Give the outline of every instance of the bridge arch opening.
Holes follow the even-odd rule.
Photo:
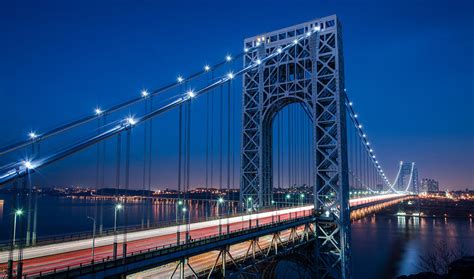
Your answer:
[[[262,121],[262,163],[264,164],[262,170],[262,177],[263,189],[269,189],[271,198],[271,204],[275,206],[287,206],[300,205],[312,200],[313,172],[314,168],[313,151],[313,124],[311,118],[311,108],[303,99],[296,97],[285,97],[277,100],[265,111]]]

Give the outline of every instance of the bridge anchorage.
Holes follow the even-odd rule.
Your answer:
[[[311,257],[315,262],[311,275],[317,278],[351,278],[350,221],[408,198],[406,191],[397,191],[385,175],[345,89],[341,25],[337,17],[333,15],[245,39],[243,52],[211,66],[187,77],[179,76],[175,82],[154,91],[143,90],[140,96],[108,109],[97,108],[92,115],[43,133],[31,133],[28,140],[0,149],[0,156],[31,147],[36,157],[10,163],[0,167],[0,186],[11,183],[21,193],[16,201],[19,206],[11,216],[12,238],[4,247],[0,242],[0,267],[8,278],[34,277],[57,278],[127,277],[136,278],[144,276],[182,278],[226,277],[235,274],[246,276],[256,272],[267,260],[310,249]],[[32,200],[32,177],[37,171],[93,146],[97,147],[96,175],[98,188],[104,188],[106,141],[117,140],[111,143],[115,169],[115,193],[108,197],[114,201],[112,208],[105,208],[108,203],[97,203],[105,196],[93,196],[95,203],[94,228],[93,233],[50,239],[36,239],[36,202]],[[176,196],[167,199],[173,220],[159,223],[149,217],[157,198],[144,192],[151,192],[152,154],[152,121],[178,111],[178,175]],[[202,95],[207,95],[206,124],[206,184],[219,194],[206,196],[198,202],[209,203],[216,213],[192,217],[190,211],[196,208],[188,196],[190,192],[191,106],[196,110]],[[130,164],[131,142],[139,126],[144,127],[143,193],[138,198],[143,204],[141,226],[128,226],[126,213],[134,198],[122,196],[121,192],[130,190]],[[240,180],[240,198],[231,200],[233,173],[231,162],[231,132],[223,127],[224,120],[231,126],[232,81],[242,77],[242,110]],[[87,135],[78,142],[40,156],[39,147],[52,138],[86,124],[97,119],[99,126],[94,136]],[[219,145],[219,164],[214,164],[214,135],[207,130],[214,125],[209,114],[214,112],[214,97],[219,97]],[[288,165],[280,164],[282,138],[280,125],[288,124],[288,151],[300,147],[300,151],[287,156]],[[139,103],[145,103],[145,110],[140,117],[128,116],[124,119],[114,119],[112,114]],[[102,227],[105,210],[113,214],[113,229]],[[228,139],[226,176],[223,156],[224,138]],[[297,106],[301,111],[300,117],[291,117],[289,108]],[[304,136],[290,144],[290,138],[305,129]],[[177,88],[178,94],[161,98],[161,94]],[[233,69],[237,58],[243,58],[243,68]],[[191,83],[203,77],[199,89],[193,90]],[[284,168],[289,188],[281,188]],[[215,79],[222,67],[230,71]],[[219,189],[213,188],[215,177],[219,177]],[[272,274],[276,268],[270,264],[266,274]],[[288,121],[283,121],[282,113],[288,111]],[[117,219],[123,219],[124,226],[117,226]],[[27,214],[27,222],[23,222],[23,208]],[[225,116],[223,99],[228,101]],[[227,192],[222,188],[227,177]],[[228,94],[224,94],[223,86],[228,86]],[[413,164],[409,180],[413,180]],[[212,172],[219,168],[219,176]]]

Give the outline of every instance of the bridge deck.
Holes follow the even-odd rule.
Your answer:
[[[78,266],[82,264],[90,263],[92,259],[91,255],[92,239],[81,240],[24,248],[23,253],[24,274],[32,275],[72,266]],[[201,239],[219,235],[219,226],[221,226],[222,234],[227,234],[227,225],[230,233],[249,229],[257,225],[257,221],[260,226],[311,215],[313,206],[299,207],[266,212],[195,223],[189,225],[191,239],[195,242]],[[169,226],[169,227],[132,232],[126,234],[127,246],[127,255],[148,250],[164,249],[176,246],[178,226]],[[112,259],[114,236],[97,237],[94,262]],[[351,207],[356,207],[397,198],[403,196],[402,194],[391,194],[354,199],[350,201]],[[9,255],[9,251],[2,251],[0,255],[0,270],[6,270],[6,264]],[[120,233],[117,237],[118,247],[118,257],[122,257],[123,252],[121,243],[124,239],[124,235]],[[184,245],[186,225],[179,225],[181,245]],[[15,251],[13,260],[17,260],[18,253]]]

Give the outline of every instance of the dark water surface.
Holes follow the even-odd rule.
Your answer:
[[[458,250],[462,249],[470,254],[474,254],[474,225],[472,219],[416,218],[410,218],[391,216],[371,216],[352,223],[352,255],[354,278],[391,278],[397,275],[410,274],[420,272],[419,261],[419,256],[434,252],[438,243],[446,241],[448,249]],[[91,231],[92,223],[86,216],[94,216],[94,204],[91,200],[51,197],[39,197],[38,202],[37,233],[39,238],[54,235]],[[3,207],[0,201],[0,242],[9,241],[11,229],[11,222],[10,215],[13,211],[11,196],[0,196],[0,200],[3,200]],[[151,212],[152,219],[156,222],[171,221],[175,220],[175,210],[176,206],[174,202],[160,202],[154,206]],[[201,218],[215,214],[216,207],[207,203],[196,203],[189,206],[191,210],[192,218]],[[129,224],[141,225],[141,203],[131,203],[126,205],[126,209],[123,213],[128,214]],[[113,227],[114,211],[114,202],[110,200],[104,202],[103,221],[105,229]],[[119,225],[123,222],[124,216],[119,216]],[[233,209],[221,209],[221,212],[227,212]],[[22,218],[26,219],[25,214]]]

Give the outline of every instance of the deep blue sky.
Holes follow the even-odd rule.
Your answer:
[[[460,189],[474,186],[474,61],[473,2],[469,1],[296,1],[22,1],[2,1],[0,5],[0,118],[4,119],[0,141],[1,145],[20,139],[31,129],[44,129],[89,113],[98,103],[105,107],[127,99],[143,88],[153,88],[173,80],[179,74],[185,74],[201,68],[203,64],[219,60],[227,53],[239,51],[244,38],[331,14],[337,14],[343,24],[346,86],[381,161],[392,179],[399,160],[414,161],[418,164],[420,177],[431,177],[439,180],[443,188]]]

